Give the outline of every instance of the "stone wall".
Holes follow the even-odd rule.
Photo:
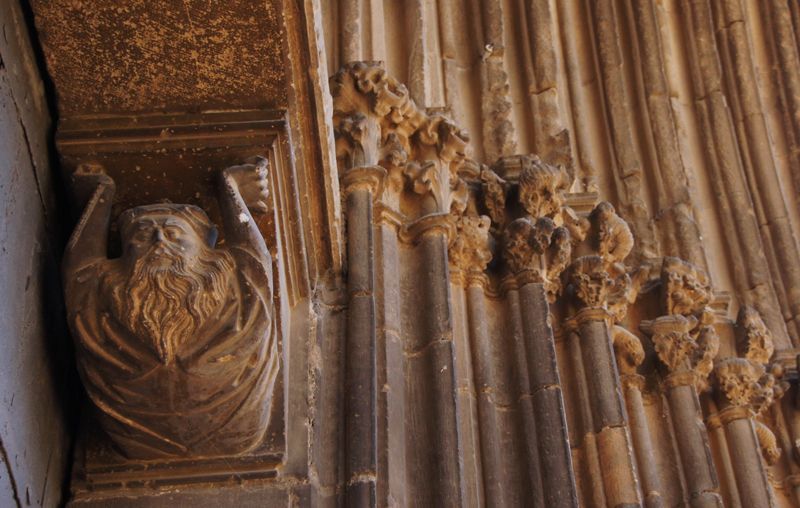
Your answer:
[[[168,197],[212,209],[210,172],[269,149],[275,218],[262,229],[277,261],[283,365],[285,438],[275,464],[254,458],[260,476],[242,480],[227,467],[177,478],[136,460],[76,454],[73,488],[73,504],[101,505],[124,498],[133,506],[201,499],[209,506],[230,498],[257,507],[256,492],[302,505],[404,506],[792,506],[800,502],[800,414],[797,397],[800,328],[799,177],[800,9],[791,0],[636,0],[631,2],[550,0],[239,0],[223,12],[221,4],[172,0],[118,7],[101,1],[31,0],[44,59],[60,103],[56,139],[61,175],[69,178],[80,164],[102,162],[121,186],[117,209]],[[89,450],[104,438],[89,431],[82,438]],[[87,34],[77,17],[95,29]]]
[[[54,204],[48,142],[51,123],[42,82],[30,44],[23,15],[17,2],[1,2],[0,19],[3,36],[0,40],[0,209],[0,293],[3,302],[0,306],[0,458],[0,506],[57,506],[62,500],[70,441],[66,424],[72,398],[67,391],[66,366],[72,366],[66,345],[58,264],[60,253],[55,225],[58,214]]]

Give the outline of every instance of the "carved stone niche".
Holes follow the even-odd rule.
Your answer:
[[[76,210],[82,212],[64,257],[64,277],[68,317],[76,347],[78,368],[89,399],[79,432],[72,487],[74,502],[201,483],[225,484],[233,479],[272,478],[286,458],[286,424],[303,420],[284,395],[290,362],[284,346],[292,304],[302,296],[303,272],[283,263],[284,259],[302,260],[302,244],[298,243],[296,208],[290,190],[293,176],[285,145],[286,135],[282,114],[267,112],[227,113],[72,121],[61,124],[57,141]]]

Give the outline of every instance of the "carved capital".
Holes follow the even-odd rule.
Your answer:
[[[777,362],[771,365],[768,363],[774,351],[771,335],[757,311],[748,307],[744,307],[740,310],[737,322],[737,331],[743,336],[745,353],[743,358],[726,358],[718,361],[714,368],[715,377],[718,394],[727,405],[749,409],[751,416],[757,416],[765,412],[768,407],[781,397],[788,387],[787,383],[782,381],[783,373],[782,365]]]
[[[448,254],[451,265],[467,275],[483,273],[492,258],[491,247],[491,237],[489,230],[491,222],[488,216],[462,216],[456,222],[456,233],[449,246]]]
[[[702,270],[687,262],[673,257],[664,257],[661,276],[664,303],[667,314],[674,315],[698,315],[704,312],[712,300],[713,294],[708,277]]]
[[[331,90],[334,100],[334,125],[337,126],[338,118],[358,112],[365,116],[372,116],[380,122],[383,131],[392,130],[401,137],[407,139],[418,129],[425,119],[425,114],[413,102],[406,87],[401,83],[387,74],[381,62],[353,62],[342,67],[331,79]]]
[[[631,281],[622,264],[608,265],[601,256],[593,255],[579,257],[569,268],[569,287],[579,306],[585,307],[606,309],[615,318],[624,313],[630,297]]]
[[[364,166],[351,168],[341,177],[343,197],[356,190],[368,190],[373,194],[373,198],[377,198],[384,184],[386,176],[386,170],[379,166]]]
[[[568,229],[561,227],[556,227],[554,222],[549,218],[545,217],[539,219],[534,223],[528,217],[513,220],[506,228],[504,234],[504,257],[506,265],[510,272],[518,277],[523,277],[526,282],[535,282],[544,284],[550,300],[554,301],[561,291],[561,274],[569,263],[571,254],[571,246]]]
[[[643,321],[640,326],[643,332],[651,335],[656,352],[660,361],[666,368],[668,373],[672,375],[691,372],[694,377],[696,387],[702,391],[707,387],[706,381],[713,367],[713,360],[719,350],[719,338],[712,326],[701,326],[699,320],[693,316],[671,315],[660,317],[652,321]]]
[[[418,203],[403,213],[416,218],[433,213],[461,213],[466,209],[468,189],[458,173],[466,160],[469,138],[466,132],[438,111],[420,109],[410,97],[406,87],[387,74],[380,62],[355,62],[342,67],[331,80],[334,109],[333,120],[340,174],[345,174],[352,167],[380,165],[388,171],[394,184],[385,188],[396,193],[407,190],[421,196]]]
[[[782,395],[784,388],[781,383],[777,381],[775,376],[762,365],[744,358],[727,358],[718,362],[714,369],[716,384],[719,394],[725,402],[732,406],[748,408],[753,416],[760,414]]]
[[[429,235],[443,235],[447,240],[448,244],[455,237],[456,231],[456,227],[452,215],[444,213],[436,213],[424,216],[421,218],[411,222],[403,224],[399,232],[399,236],[400,240],[408,243],[416,243],[422,238]]]

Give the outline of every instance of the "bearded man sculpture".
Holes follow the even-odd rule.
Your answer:
[[[278,347],[273,332],[271,257],[250,211],[266,197],[266,159],[255,163],[229,168],[219,174],[219,202],[224,228],[224,247],[216,247],[216,229],[203,210],[193,205],[155,204],[126,210],[118,220],[123,249],[121,258],[108,259],[106,253],[110,218],[115,185],[99,166],[83,165],[72,175],[76,193],[91,197],[68,245],[64,262],[65,291],[69,323],[76,345],[79,372],[102,426],[117,447],[128,458],[201,457],[244,454],[261,444],[267,428],[273,388],[279,367]]]

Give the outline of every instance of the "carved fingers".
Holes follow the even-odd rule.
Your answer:
[[[230,167],[223,170],[223,176],[231,181],[238,190],[247,207],[253,213],[260,214],[265,213],[269,210],[267,204],[269,197],[268,172],[268,160],[262,157],[256,157],[250,162],[246,164]]]

